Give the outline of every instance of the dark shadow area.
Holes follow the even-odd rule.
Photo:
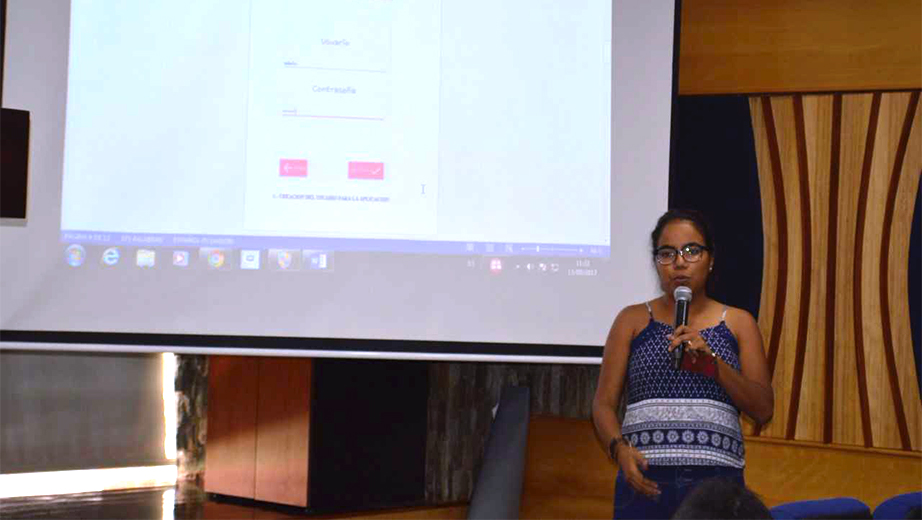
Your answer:
[[[679,96],[677,106],[676,155],[673,160],[669,192],[669,208],[697,209],[709,219],[717,244],[712,297],[729,305],[742,308],[758,317],[761,293],[763,261],[763,237],[762,212],[757,161],[748,98],[744,96],[725,95],[721,96]]]

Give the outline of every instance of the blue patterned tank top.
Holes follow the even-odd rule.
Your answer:
[[[651,465],[711,465],[744,468],[744,449],[738,410],[727,393],[715,380],[703,375],[672,368],[672,355],[667,350],[670,341],[665,337],[673,332],[673,327],[653,319],[652,310],[647,303],[651,322],[632,340],[626,377],[627,407],[622,427],[622,435],[643,454]],[[726,314],[725,308],[722,319],[718,325],[701,330],[700,334],[706,340],[712,351],[731,367],[740,370],[738,342],[724,321]]]

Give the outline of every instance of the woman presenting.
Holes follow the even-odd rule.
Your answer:
[[[596,433],[620,468],[616,480],[614,507],[615,518],[670,518],[685,496],[699,481],[712,477],[730,478],[744,485],[743,473],[745,453],[739,417],[742,411],[761,425],[772,419],[773,393],[759,329],[753,317],[746,311],[724,305],[707,295],[708,280],[715,261],[715,243],[704,217],[695,211],[671,210],[660,217],[652,234],[652,256],[663,294],[653,300],[624,308],[616,317],[607,338],[592,414]],[[688,305],[687,324],[674,329],[676,303],[673,295],[678,287],[690,288],[692,297]],[[674,365],[673,350],[684,344],[684,361],[678,370]],[[622,424],[617,411],[623,396],[627,404]]]

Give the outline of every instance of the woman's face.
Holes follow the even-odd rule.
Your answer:
[[[707,281],[711,267],[714,259],[708,251],[702,251],[700,257],[694,262],[690,262],[682,255],[676,254],[673,262],[666,264],[655,262],[662,289],[666,294],[672,295],[676,287],[685,285],[690,288],[694,295],[704,294]],[[683,220],[675,220],[664,227],[657,244],[657,251],[664,247],[670,247],[680,251],[690,245],[695,246],[705,246],[705,240],[703,236],[691,222]]]

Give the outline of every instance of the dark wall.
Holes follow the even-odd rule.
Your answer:
[[[427,363],[418,361],[390,361],[315,359],[314,366],[311,424],[309,498],[311,508],[318,511],[355,510],[406,505],[418,505],[424,503],[427,400],[429,379]]]
[[[747,96],[680,96],[676,107],[677,131],[676,155],[670,178],[669,207],[699,210],[707,216],[715,236],[717,247],[713,278],[713,297],[727,304],[745,309],[758,317],[761,292],[763,263],[762,211],[755,146]]]
[[[0,0],[0,103],[2,103],[3,84],[5,64],[5,44],[7,9],[7,0]]]

